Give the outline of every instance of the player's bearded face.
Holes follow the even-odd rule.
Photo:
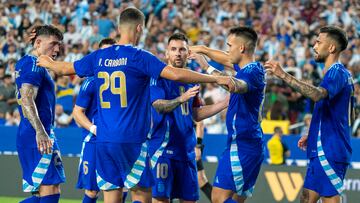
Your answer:
[[[329,52],[328,50],[330,45],[329,44],[327,41],[326,37],[324,33],[320,33],[315,43],[313,48],[314,50],[314,58],[316,62],[320,62],[321,63],[325,62],[325,61],[329,54]]]
[[[170,64],[175,67],[180,68],[184,68],[186,65],[188,55],[189,57],[189,52],[188,47],[186,42],[181,40],[171,40],[168,46],[167,51],[167,58]]]
[[[48,37],[42,37],[40,43],[38,44],[37,51],[39,54],[40,55],[46,55],[52,58],[53,59],[57,59],[55,58],[59,55],[61,43],[55,36],[50,36]]]

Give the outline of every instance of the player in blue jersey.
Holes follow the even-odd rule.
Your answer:
[[[151,80],[150,89],[151,101],[153,106],[152,111],[153,124],[151,138],[149,145],[149,152],[151,156],[151,167],[155,182],[152,192],[155,202],[168,202],[172,199],[176,198],[183,202],[195,202],[199,199],[197,173],[195,157],[195,151],[196,139],[193,120],[198,121],[209,117],[225,109],[228,105],[228,99],[224,98],[223,101],[216,104],[203,106],[200,105],[201,100],[198,96],[199,89],[198,85],[176,82],[161,78]],[[187,59],[190,54],[188,46],[188,40],[184,34],[176,33],[168,38],[168,46],[166,52],[166,57],[168,61],[173,67],[186,69],[187,63]]]
[[[128,8],[121,11],[119,29],[121,37],[117,44],[105,49],[98,50],[73,63],[54,61],[46,56],[41,56],[38,60],[38,64],[49,68],[59,74],[76,74],[80,76],[95,76],[95,83],[99,99],[98,104],[98,116],[97,129],[96,164],[97,180],[99,188],[104,191],[104,202],[121,202],[122,187],[130,188],[133,201],[146,202],[151,201],[151,187],[153,183],[149,167],[147,135],[150,128],[150,94],[149,87],[151,78],[156,79],[160,77],[187,83],[210,82],[221,84],[233,91],[234,86],[229,77],[217,77],[200,74],[189,70],[174,68],[165,64],[150,53],[133,46],[138,44],[143,31],[145,18],[142,12],[135,8]]]
[[[54,60],[59,53],[63,34],[54,26],[39,26],[35,28],[32,42],[34,49],[31,53],[21,58],[16,64],[16,75],[17,97],[19,105],[19,110],[21,117],[21,121],[18,129],[17,138],[17,150],[23,174],[23,188],[24,192],[31,192],[32,196],[21,202],[58,202],[60,197],[60,188],[59,184],[64,182],[65,178],[59,149],[56,139],[52,130],[54,123],[55,101],[56,99],[54,86],[54,82],[47,69],[36,65],[37,56],[46,55]]]
[[[233,68],[236,72],[234,79],[235,87],[235,92],[231,94],[230,101],[226,117],[226,122],[228,133],[227,147],[219,161],[212,192],[212,202],[243,202],[252,195],[254,187],[264,156],[264,146],[262,138],[263,133],[260,126],[262,105],[263,105],[265,86],[265,73],[262,65],[258,62],[254,61],[254,53],[257,41],[257,34],[252,28],[244,27],[235,27],[230,30],[227,40],[229,48],[228,53],[222,51],[210,49],[204,46],[195,46],[191,47],[191,51],[204,54],[229,68]],[[211,67],[206,69],[209,74],[221,74],[221,72]]]
[[[95,203],[97,199],[97,195],[99,191],[99,189],[97,185],[95,168],[96,164],[96,144],[95,146],[96,138],[97,95],[94,81],[94,77],[88,77],[81,86],[79,94],[76,100],[76,103],[74,107],[73,114],[75,120],[83,129],[83,142],[79,166],[79,173],[77,187],[79,189],[85,189],[85,193],[83,199],[83,203]],[[106,48],[116,43],[116,41],[110,38],[104,38],[99,44],[99,48]]]
[[[348,42],[346,34],[342,29],[332,26],[327,26],[321,28],[313,48],[315,56],[314,57],[317,62],[324,63],[324,77],[318,88],[314,86],[298,80],[284,71],[278,62],[272,61],[267,62],[265,66],[269,72],[277,76],[283,80],[294,89],[316,102],[310,126],[309,135],[300,139],[298,145],[299,147],[303,148],[307,147],[307,155],[310,160],[308,167],[301,198],[301,202],[307,202],[316,203],[320,197],[324,203],[333,202],[340,202],[340,196],[344,190],[343,183],[346,171],[350,161],[352,151],[350,142],[352,113],[354,99],[353,94],[354,89],[352,77],[349,71],[339,62],[339,58],[342,51],[346,49]]]

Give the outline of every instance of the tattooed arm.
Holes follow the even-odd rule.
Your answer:
[[[160,99],[157,100],[152,104],[156,111],[160,113],[168,113],[172,111],[177,107],[183,103],[188,101],[191,98],[195,96],[199,91],[199,86],[194,86],[186,91],[185,93],[178,97],[172,100],[168,100]]]
[[[52,142],[49,137],[43,125],[40,120],[38,113],[37,108],[35,104],[35,99],[37,95],[38,89],[37,87],[27,83],[23,83],[20,89],[21,98],[23,114],[27,118],[34,129],[36,133],[36,138],[37,146],[41,154],[42,153],[51,153]]]
[[[294,77],[288,73],[284,71],[278,62],[271,61],[267,61],[269,62],[266,62],[265,67],[268,71],[269,72],[275,75],[281,79],[294,89],[299,92],[304,96],[309,98],[315,102],[319,101],[319,100],[328,96],[328,94],[327,90],[321,87],[316,87],[310,84],[298,80]]]

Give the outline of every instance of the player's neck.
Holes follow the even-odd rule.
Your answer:
[[[32,55],[36,57],[39,57],[41,55],[36,51],[38,50],[34,49],[29,53]]]
[[[246,65],[251,63],[255,61],[255,59],[253,55],[248,56],[246,55],[245,55],[238,64],[240,68],[242,68],[246,66]]]
[[[325,68],[324,66],[324,73],[326,73],[329,68],[334,64],[338,62],[339,62],[339,54],[334,55],[336,54],[332,55],[329,55],[325,61],[324,64]]]
[[[129,45],[134,45],[136,44],[135,40],[124,36],[125,37],[121,37],[121,39],[116,43],[119,45],[126,45],[131,44]]]

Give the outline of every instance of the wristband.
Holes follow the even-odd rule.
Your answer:
[[[206,71],[208,74],[212,74],[215,69],[214,67],[210,66],[209,65]]]
[[[92,125],[89,130],[90,132],[91,133],[95,135],[96,133],[97,126],[96,125]]]

